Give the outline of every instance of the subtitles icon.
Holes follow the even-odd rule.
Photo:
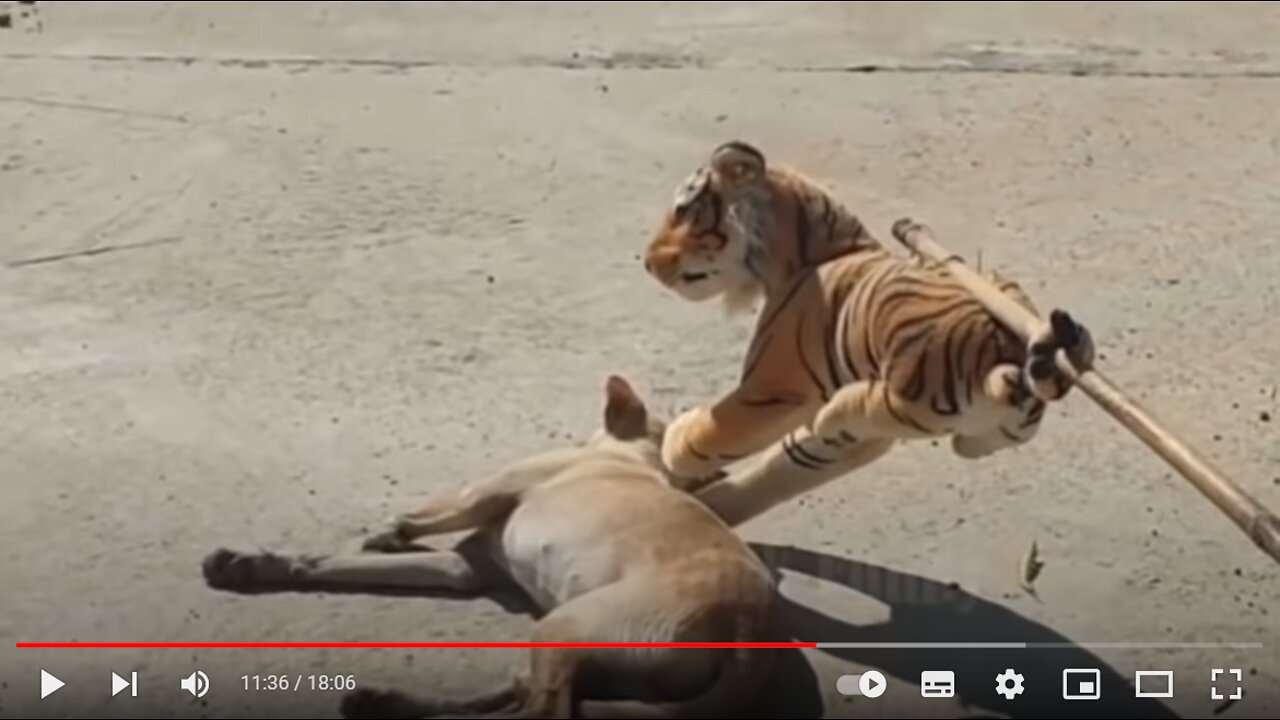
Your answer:
[[[943,670],[934,670],[932,671],[922,671],[920,682],[920,693],[922,697],[935,698],[950,698],[955,696],[955,671]]]
[[[1140,670],[1135,672],[1135,698],[1170,698],[1174,697],[1173,689],[1174,673],[1170,670]]]
[[[1098,700],[1100,696],[1100,669],[1093,669],[1072,668],[1064,669],[1062,674],[1063,684],[1062,697],[1066,700]]]

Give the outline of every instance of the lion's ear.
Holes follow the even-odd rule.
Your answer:
[[[648,412],[645,405],[625,379],[617,375],[611,375],[606,382],[606,406],[604,412],[604,427],[609,434],[620,440],[629,440],[645,437],[648,429]]]
[[[761,181],[765,177],[766,165],[764,155],[754,147],[742,141],[731,141],[716,148],[712,155],[711,166],[722,188],[736,190],[747,188]]]

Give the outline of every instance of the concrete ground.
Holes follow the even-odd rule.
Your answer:
[[[636,259],[678,183],[720,141],[740,137],[826,181],[881,234],[904,213],[929,222],[947,245],[1021,279],[1042,307],[1065,305],[1091,326],[1104,354],[1100,366],[1261,500],[1280,508],[1280,414],[1275,393],[1280,211],[1280,6],[1264,3],[716,3],[298,3],[52,3],[0,30],[0,639],[0,716],[335,717],[337,692],[245,692],[241,675],[354,675],[359,685],[415,685],[422,694],[479,692],[525,663],[523,650],[17,650],[10,641],[497,641],[524,639],[530,621],[495,602],[321,594],[231,595],[206,588],[198,565],[215,546],[320,552],[348,547],[389,513],[531,450],[582,437],[595,425],[603,376],[621,371],[669,411],[710,399],[734,382],[751,324],[675,300],[644,275]],[[1048,642],[1060,647],[1032,650],[808,650],[773,693],[795,716],[1063,716],[1079,712],[1203,716],[1224,704],[1209,698],[1210,668],[1241,668],[1246,694],[1221,717],[1271,717],[1280,706],[1280,573],[1226,518],[1087,400],[1079,394],[1054,411],[1034,446],[974,463],[922,442],[743,527],[750,540],[797,547],[784,584],[798,639],[856,642]],[[1062,668],[1100,668],[1103,699],[1093,704],[1058,702]],[[1138,669],[1175,669],[1175,698],[1134,702],[1129,684]],[[839,697],[835,677],[870,668],[890,678],[880,699]],[[1048,560],[1035,599],[1017,588],[1015,567],[1033,538]],[[919,698],[919,671],[954,668],[961,684],[955,701]],[[994,693],[994,675],[1009,666],[1025,675],[1027,694],[1009,703]],[[140,672],[140,696],[109,698],[110,672]],[[195,668],[209,674],[212,692],[196,701],[177,686]],[[37,702],[39,668],[67,681],[58,694]],[[962,589],[946,603],[911,600],[948,582]],[[814,579],[804,564],[842,568],[838,578]]]

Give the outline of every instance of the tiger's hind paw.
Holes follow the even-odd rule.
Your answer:
[[[998,448],[986,439],[981,437],[973,436],[954,435],[951,440],[953,452],[959,457],[972,460],[984,458],[994,453]]]
[[[1057,366],[1056,357],[1058,350],[1064,351],[1075,369],[1082,371],[1091,368],[1094,358],[1094,349],[1091,333],[1064,310],[1056,309],[1050,313],[1048,324],[1031,339],[1025,368],[1027,381],[1034,395],[1043,401],[1056,401],[1065,396],[1074,385],[1074,379]]]
[[[1050,326],[1055,345],[1065,351],[1075,366],[1081,370],[1086,370],[1092,366],[1095,352],[1091,334],[1085,326],[1079,323],[1065,310],[1055,309],[1050,312]]]

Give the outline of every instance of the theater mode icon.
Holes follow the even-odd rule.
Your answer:
[[[1174,698],[1174,672],[1170,670],[1137,670],[1135,674],[1135,698]]]

